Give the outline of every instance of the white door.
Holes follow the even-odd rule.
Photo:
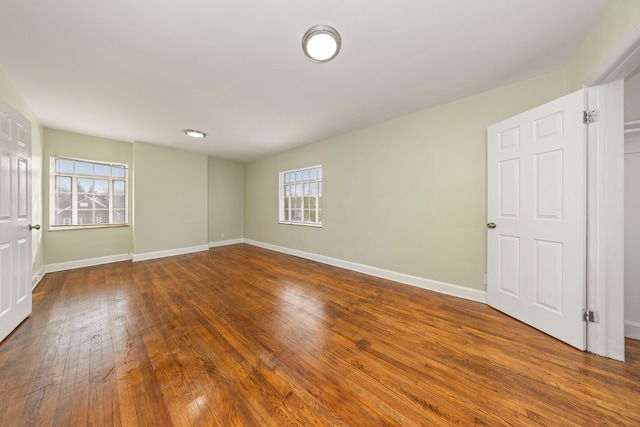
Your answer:
[[[574,93],[488,127],[488,255],[487,298],[489,305],[542,331],[580,349],[585,350],[585,324],[582,320],[582,310],[585,306],[586,230],[586,138],[583,120],[584,99],[582,90]]]
[[[0,100],[0,340],[2,340],[14,330],[31,312],[32,302],[32,290],[31,281],[32,269],[30,228],[31,212],[31,176],[30,172],[31,158],[31,131],[30,122],[6,104]]]

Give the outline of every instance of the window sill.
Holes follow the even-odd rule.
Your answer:
[[[288,225],[300,226],[318,228],[322,228],[322,224],[314,223],[293,222],[287,221],[279,221],[279,224]]]
[[[118,228],[129,227],[129,224],[110,224],[108,225],[79,225],[57,226],[50,226],[48,231],[52,232],[74,230],[82,230],[95,229],[114,228]]]

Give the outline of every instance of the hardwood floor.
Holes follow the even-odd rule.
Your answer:
[[[455,298],[244,245],[235,245],[189,255],[136,263],[128,262],[48,274],[34,292],[34,314],[0,345],[0,426],[285,426],[470,426],[533,426],[640,425],[640,341],[627,340],[626,364],[579,352],[482,304]]]

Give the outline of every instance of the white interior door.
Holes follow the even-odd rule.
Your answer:
[[[585,350],[585,324],[582,320],[582,310],[585,306],[586,230],[586,188],[585,127],[583,123],[584,95],[579,91],[488,127],[488,255],[487,298],[489,305],[536,328],[580,349]]]
[[[32,288],[31,283],[32,269],[30,228],[31,212],[31,131],[30,122],[6,104],[0,101],[0,340],[2,340],[14,330],[31,312],[32,304]]]

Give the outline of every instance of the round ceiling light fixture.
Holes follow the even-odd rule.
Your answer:
[[[340,50],[341,46],[341,38],[338,32],[332,27],[325,25],[316,25],[308,30],[304,35],[302,41],[302,47],[305,54],[311,61],[319,63],[329,61],[336,57]]]
[[[204,138],[206,135],[207,134],[203,132],[198,130],[190,129],[185,129],[184,131],[186,135],[187,135],[194,138]]]

